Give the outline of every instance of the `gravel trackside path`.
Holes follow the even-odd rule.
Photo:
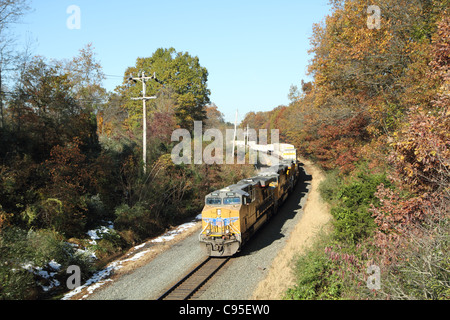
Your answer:
[[[271,267],[264,280],[260,282],[253,294],[251,299],[264,300],[273,300],[281,299],[284,293],[287,289],[295,284],[295,278],[293,272],[290,272],[294,265],[293,260],[295,256],[300,254],[314,242],[314,238],[318,232],[325,227],[331,218],[329,206],[322,200],[318,188],[320,183],[324,178],[323,173],[309,161],[303,159],[304,169],[312,175],[312,182],[311,187],[306,204],[303,209],[303,215],[292,231],[284,247],[277,255],[273,261]]]
[[[227,300],[234,299],[248,300],[253,299],[280,299],[284,291],[291,285],[293,280],[291,262],[294,255],[302,249],[304,245],[310,243],[315,232],[328,221],[328,217],[318,195],[317,186],[321,178],[320,172],[308,161],[302,160],[304,165],[299,182],[294,191],[272,219],[256,233],[237,256],[230,260],[224,268],[220,270],[218,276],[208,283],[205,291],[198,299],[206,300],[215,299]],[[97,290],[87,298],[98,300],[137,300],[156,299],[187,272],[202,260],[205,256],[198,243],[198,235],[200,224],[191,233],[182,239],[165,244],[166,248],[143,264],[139,265],[122,274]],[[310,210],[305,213],[305,207]]]

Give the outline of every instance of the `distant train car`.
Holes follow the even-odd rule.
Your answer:
[[[238,252],[242,246],[278,209],[279,205],[284,202],[298,180],[299,172],[297,162],[293,161],[271,167],[257,176],[242,180],[225,188],[212,192],[205,197],[205,204],[202,214],[202,229],[199,235],[199,240],[209,256],[231,256]]]

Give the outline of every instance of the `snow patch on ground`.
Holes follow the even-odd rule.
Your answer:
[[[171,231],[166,232],[165,234],[157,238],[150,241],[150,242],[155,243],[169,241],[174,239],[176,235],[177,235],[189,229],[194,226],[195,226],[196,222],[190,222],[179,226],[175,229]]]
[[[86,290],[87,294],[83,295],[81,299],[85,299],[96,290],[108,282],[113,281],[113,280],[109,278],[114,272],[122,268],[124,263],[131,261],[135,261],[140,259],[147,254],[152,251],[152,249],[140,250],[147,245],[151,245],[153,243],[159,243],[173,240],[176,236],[185,232],[196,225],[197,221],[202,219],[199,213],[193,221],[185,223],[175,228],[156,238],[132,248],[130,253],[126,257],[121,260],[114,261],[108,264],[106,268],[97,272],[82,285],[72,290],[65,295],[61,300],[68,300],[80,293]],[[102,233],[111,232],[109,231],[114,227],[110,226],[88,231],[88,234],[93,242],[94,241],[100,239]]]
[[[48,264],[48,266],[53,270],[51,271],[43,270],[46,268],[44,267],[36,267],[32,265],[29,263],[22,266],[22,268],[23,268],[28,271],[39,276],[44,279],[48,280],[48,285],[43,285],[41,284],[42,289],[46,292],[50,290],[55,287],[59,287],[60,283],[57,279],[54,279],[61,267],[61,265],[52,259]]]
[[[52,289],[61,285],[60,281],[55,278],[58,274],[62,265],[54,260],[52,260],[43,266],[34,266],[30,263],[24,264],[22,268],[34,274],[41,278],[37,282],[42,288],[45,292],[47,292]],[[93,246],[97,244],[95,241],[101,239],[103,235],[108,233],[113,232],[114,228],[112,221],[106,221],[107,226],[100,226],[99,228],[87,231],[87,235],[90,237],[89,244]],[[68,243],[67,244],[75,248],[77,254],[84,255],[91,259],[97,259],[95,252],[92,248],[88,247],[82,248],[78,248],[78,244]],[[42,284],[42,282],[46,284]]]
[[[91,239],[90,243],[94,245],[96,244],[96,241],[94,240],[98,240],[102,239],[103,235],[112,232],[113,229],[114,231],[114,226],[112,222],[111,221],[107,221],[108,225],[106,226],[100,226],[99,228],[91,230],[88,231],[87,234],[90,238]]]

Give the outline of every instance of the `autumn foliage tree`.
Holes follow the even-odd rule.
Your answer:
[[[380,186],[379,196],[384,206],[374,210],[380,229],[378,237],[393,237],[398,238],[408,227],[412,227],[427,219],[448,219],[448,204],[450,200],[450,136],[449,105],[443,102],[449,98],[449,93],[444,89],[448,85],[449,53],[450,19],[444,16],[439,23],[437,32],[433,38],[432,49],[434,53],[429,76],[441,78],[441,90],[431,103],[431,107],[427,108],[417,106],[410,108],[405,125],[395,134],[396,138],[393,144],[394,151],[390,158],[394,168],[393,176],[403,188],[412,193],[411,197],[406,198],[397,193]]]
[[[260,115],[264,126],[279,129],[286,142],[295,144],[299,153],[316,161],[329,175],[323,187],[331,204],[335,219],[334,241],[339,240],[339,251],[358,253],[364,248],[364,263],[378,263],[382,268],[385,281],[394,284],[381,293],[382,297],[440,299],[449,297],[448,233],[450,168],[449,76],[450,36],[448,12],[449,0],[422,1],[382,0],[373,2],[361,0],[331,0],[331,13],[322,22],[313,26],[310,52],[313,56],[308,71],[313,78],[312,85],[301,92],[293,86],[289,94],[291,102],[281,113],[279,108]],[[334,275],[344,263],[335,254],[326,269]],[[369,23],[374,18],[369,6],[375,6],[380,10],[379,27],[371,28]],[[254,123],[256,113],[250,113],[246,119],[250,123]],[[379,186],[371,184],[369,193],[366,181],[378,181]],[[346,240],[344,235],[360,234],[356,242],[353,236]],[[377,297],[358,290],[361,297]],[[326,282],[328,288],[342,284]],[[386,176],[388,180],[376,180],[378,176]],[[355,273],[342,274],[354,279]],[[317,288],[318,292],[327,291],[327,288]],[[355,205],[349,208],[348,201]]]
[[[328,169],[341,168],[345,171],[346,164],[365,158],[372,157],[372,162],[380,164],[380,157],[367,151],[366,145],[371,144],[373,148],[389,152],[385,146],[392,137],[393,133],[402,126],[408,111],[412,105],[419,105],[430,107],[439,86],[437,79],[429,77],[431,54],[430,39],[437,29],[436,22],[439,18],[441,8],[445,8],[446,1],[391,1],[387,0],[374,3],[363,1],[332,1],[332,14],[326,17],[322,23],[314,25],[310,51],[313,55],[308,71],[314,78],[312,87],[292,102],[287,113],[290,117],[292,125],[283,125],[280,131],[288,131],[284,134],[294,140],[300,135],[303,139],[297,144],[298,148],[315,157]],[[368,5],[377,5],[380,9],[380,28],[369,28],[367,24],[371,14],[368,10]],[[334,129],[335,140],[331,147],[329,139]],[[354,130],[350,141],[346,128]]]

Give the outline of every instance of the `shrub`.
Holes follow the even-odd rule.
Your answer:
[[[380,200],[380,206],[372,209],[378,228],[374,238],[374,243],[378,250],[378,262],[384,272],[382,292],[383,296],[395,299],[450,299],[450,249],[449,198],[448,193],[426,194],[403,196],[396,190],[391,190],[380,185],[376,194]]]
[[[96,264],[99,265],[107,261],[112,257],[122,252],[123,248],[126,248],[128,242],[121,235],[121,234],[114,229],[108,228],[103,228],[98,231],[97,229],[95,240],[92,244],[92,241],[89,246],[89,250],[95,251],[95,255],[100,262]]]
[[[326,252],[327,244],[330,240],[328,236],[322,235],[320,239],[304,254],[297,258],[295,266],[296,283],[294,287],[287,290],[284,299],[295,300],[340,299],[345,287],[342,277],[338,274],[338,264],[329,257]]]
[[[1,229],[0,238],[0,299],[34,299],[43,294],[41,286],[48,285],[49,280],[40,275],[36,270],[42,270],[51,269],[55,274],[53,278],[57,279],[61,285],[64,283],[68,275],[66,273],[67,267],[71,265],[78,265],[82,272],[82,279],[86,279],[93,270],[91,262],[84,256],[76,252],[74,248],[64,241],[62,236],[56,232],[51,230],[27,231],[14,227],[10,227]],[[52,269],[49,266],[50,261],[57,262],[60,266],[58,270]],[[64,285],[58,289],[65,290]]]
[[[297,283],[294,288],[288,290],[286,294],[286,299],[298,300],[333,299],[339,299],[342,291],[343,285],[342,281],[332,272],[332,262],[322,253],[309,252],[305,257],[300,258],[297,262]]]
[[[337,240],[344,241],[355,244],[371,235],[376,225],[369,209],[372,204],[378,205],[378,199],[374,195],[377,190],[377,186],[381,184],[390,185],[389,181],[386,178],[385,174],[371,174],[361,171],[348,182],[336,185],[337,191],[330,188],[326,192],[335,197],[335,205],[331,208],[331,213],[335,219],[334,223],[335,229],[335,237]]]
[[[100,221],[105,220],[109,218],[106,206],[104,204],[99,194],[91,196],[85,196],[86,200],[87,208],[89,212],[86,225],[90,227],[96,224]]]
[[[159,232],[164,231],[157,221],[148,206],[143,203],[139,202],[130,208],[127,204],[123,204],[117,207],[115,211],[116,217],[115,223],[115,227],[120,231],[127,230],[131,230],[136,235],[135,239],[139,241],[145,239],[158,233]]]
[[[330,202],[337,198],[337,192],[339,191],[339,187],[342,183],[342,179],[339,177],[339,173],[336,169],[327,173],[325,180],[322,181],[319,186],[319,189],[321,196],[325,201]]]
[[[383,270],[382,279],[381,298],[414,300],[418,299],[422,300],[426,299],[433,300],[450,300],[450,239],[449,235],[450,231],[450,225],[448,215],[448,202],[445,208],[433,208],[434,211],[439,211],[442,215],[437,218],[429,216],[419,224],[408,226],[403,233],[402,245],[396,248],[390,248],[389,255],[395,256],[395,260],[391,258],[391,263],[380,261]]]
[[[17,299],[27,299],[32,298],[29,293],[36,290],[36,285],[32,274],[22,268],[22,264],[27,260],[31,258],[32,253],[27,244],[27,234],[25,231],[18,228],[2,228],[0,235],[0,299],[4,300]]]

